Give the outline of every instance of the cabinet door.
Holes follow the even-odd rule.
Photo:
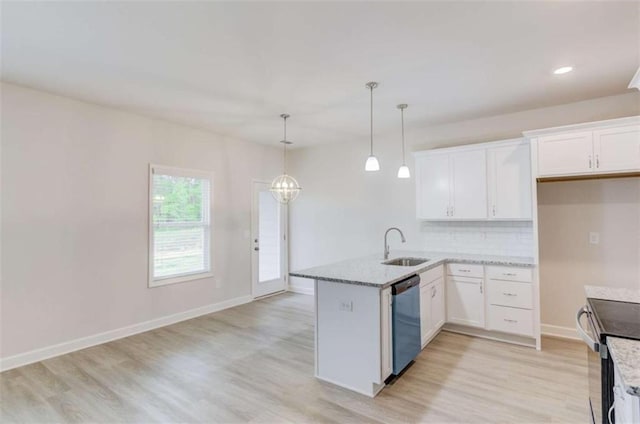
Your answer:
[[[450,200],[450,178],[449,155],[443,154],[420,157],[416,157],[416,199],[417,215],[418,219],[448,219]]]
[[[393,359],[392,354],[392,319],[391,310],[392,306],[391,289],[387,288],[381,292],[380,302],[381,300],[381,381],[384,381],[392,372],[392,363]]]
[[[640,126],[628,126],[603,130],[594,131],[593,135],[594,139],[595,167],[596,171],[604,172],[640,170]]]
[[[441,278],[432,283],[431,304],[431,327],[433,331],[437,331],[437,330],[444,325],[445,319],[445,305],[444,284],[444,280]]]
[[[431,319],[431,292],[432,284],[423,284],[420,288],[420,315],[421,337],[422,346],[424,346],[427,340],[430,335],[432,326]]]
[[[484,304],[483,279],[456,277],[450,277],[447,282],[447,318],[448,322],[477,327],[484,327]]]
[[[590,131],[538,137],[538,176],[556,176],[591,173],[594,169],[593,146],[593,133]]]
[[[530,149],[528,144],[518,144],[514,145],[492,148],[487,151],[489,202],[489,217],[493,219],[531,219],[532,215],[531,209],[531,172]]]
[[[475,150],[458,152],[450,155],[451,159],[452,181],[451,189],[452,197],[452,204],[451,204],[453,219],[487,219],[487,189],[486,166],[486,152],[483,148],[482,150]]]

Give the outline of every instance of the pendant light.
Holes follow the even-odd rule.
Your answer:
[[[405,179],[410,178],[410,172],[409,168],[406,164],[405,159],[405,150],[404,127],[404,110],[409,106],[406,104],[400,104],[396,106],[401,112],[402,137],[402,164],[398,171],[397,176],[398,178]]]
[[[365,171],[379,171],[380,168],[378,160],[373,153],[373,89],[378,86],[378,82],[369,82],[365,85],[370,91],[370,155],[367,159],[365,165]]]
[[[281,203],[286,204],[296,199],[302,189],[294,178],[286,174],[286,150],[287,146],[293,143],[286,140],[286,120],[291,116],[287,114],[281,114],[280,116],[284,122],[284,138],[281,142],[283,145],[283,174],[274,179],[271,185],[270,191],[276,200]]]

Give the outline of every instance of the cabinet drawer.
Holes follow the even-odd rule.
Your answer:
[[[487,279],[500,280],[514,281],[523,282],[532,282],[532,269],[530,268],[500,267],[502,266],[487,266]]]
[[[489,279],[487,283],[488,300],[490,305],[496,305],[520,308],[531,309],[533,305],[532,285],[525,283],[502,281]]]
[[[488,329],[498,331],[528,336],[533,336],[533,311],[529,310],[493,305],[489,305],[488,310]]]
[[[424,272],[419,275],[421,280],[420,285],[422,287],[438,279],[443,277],[443,266],[438,266],[428,270]]]
[[[471,264],[461,264],[451,263],[447,265],[447,275],[479,278],[483,278],[484,274],[484,269],[483,265]]]

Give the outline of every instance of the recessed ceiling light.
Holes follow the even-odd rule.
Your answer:
[[[564,66],[566,67],[561,67],[554,70],[553,73],[557,75],[564,74],[572,71],[574,67],[570,66]]]

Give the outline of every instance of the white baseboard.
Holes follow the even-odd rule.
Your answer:
[[[541,331],[543,335],[554,337],[576,340],[580,340],[580,339],[575,328],[559,326],[547,324],[541,324]]]
[[[122,338],[162,327],[222,310],[248,303],[253,300],[251,296],[247,295],[177,313],[136,324],[77,339],[11,356],[0,359],[0,371],[4,371],[50,358]]]
[[[308,295],[314,295],[314,288],[312,287],[307,287],[295,285],[290,285],[288,289],[290,292]]]

